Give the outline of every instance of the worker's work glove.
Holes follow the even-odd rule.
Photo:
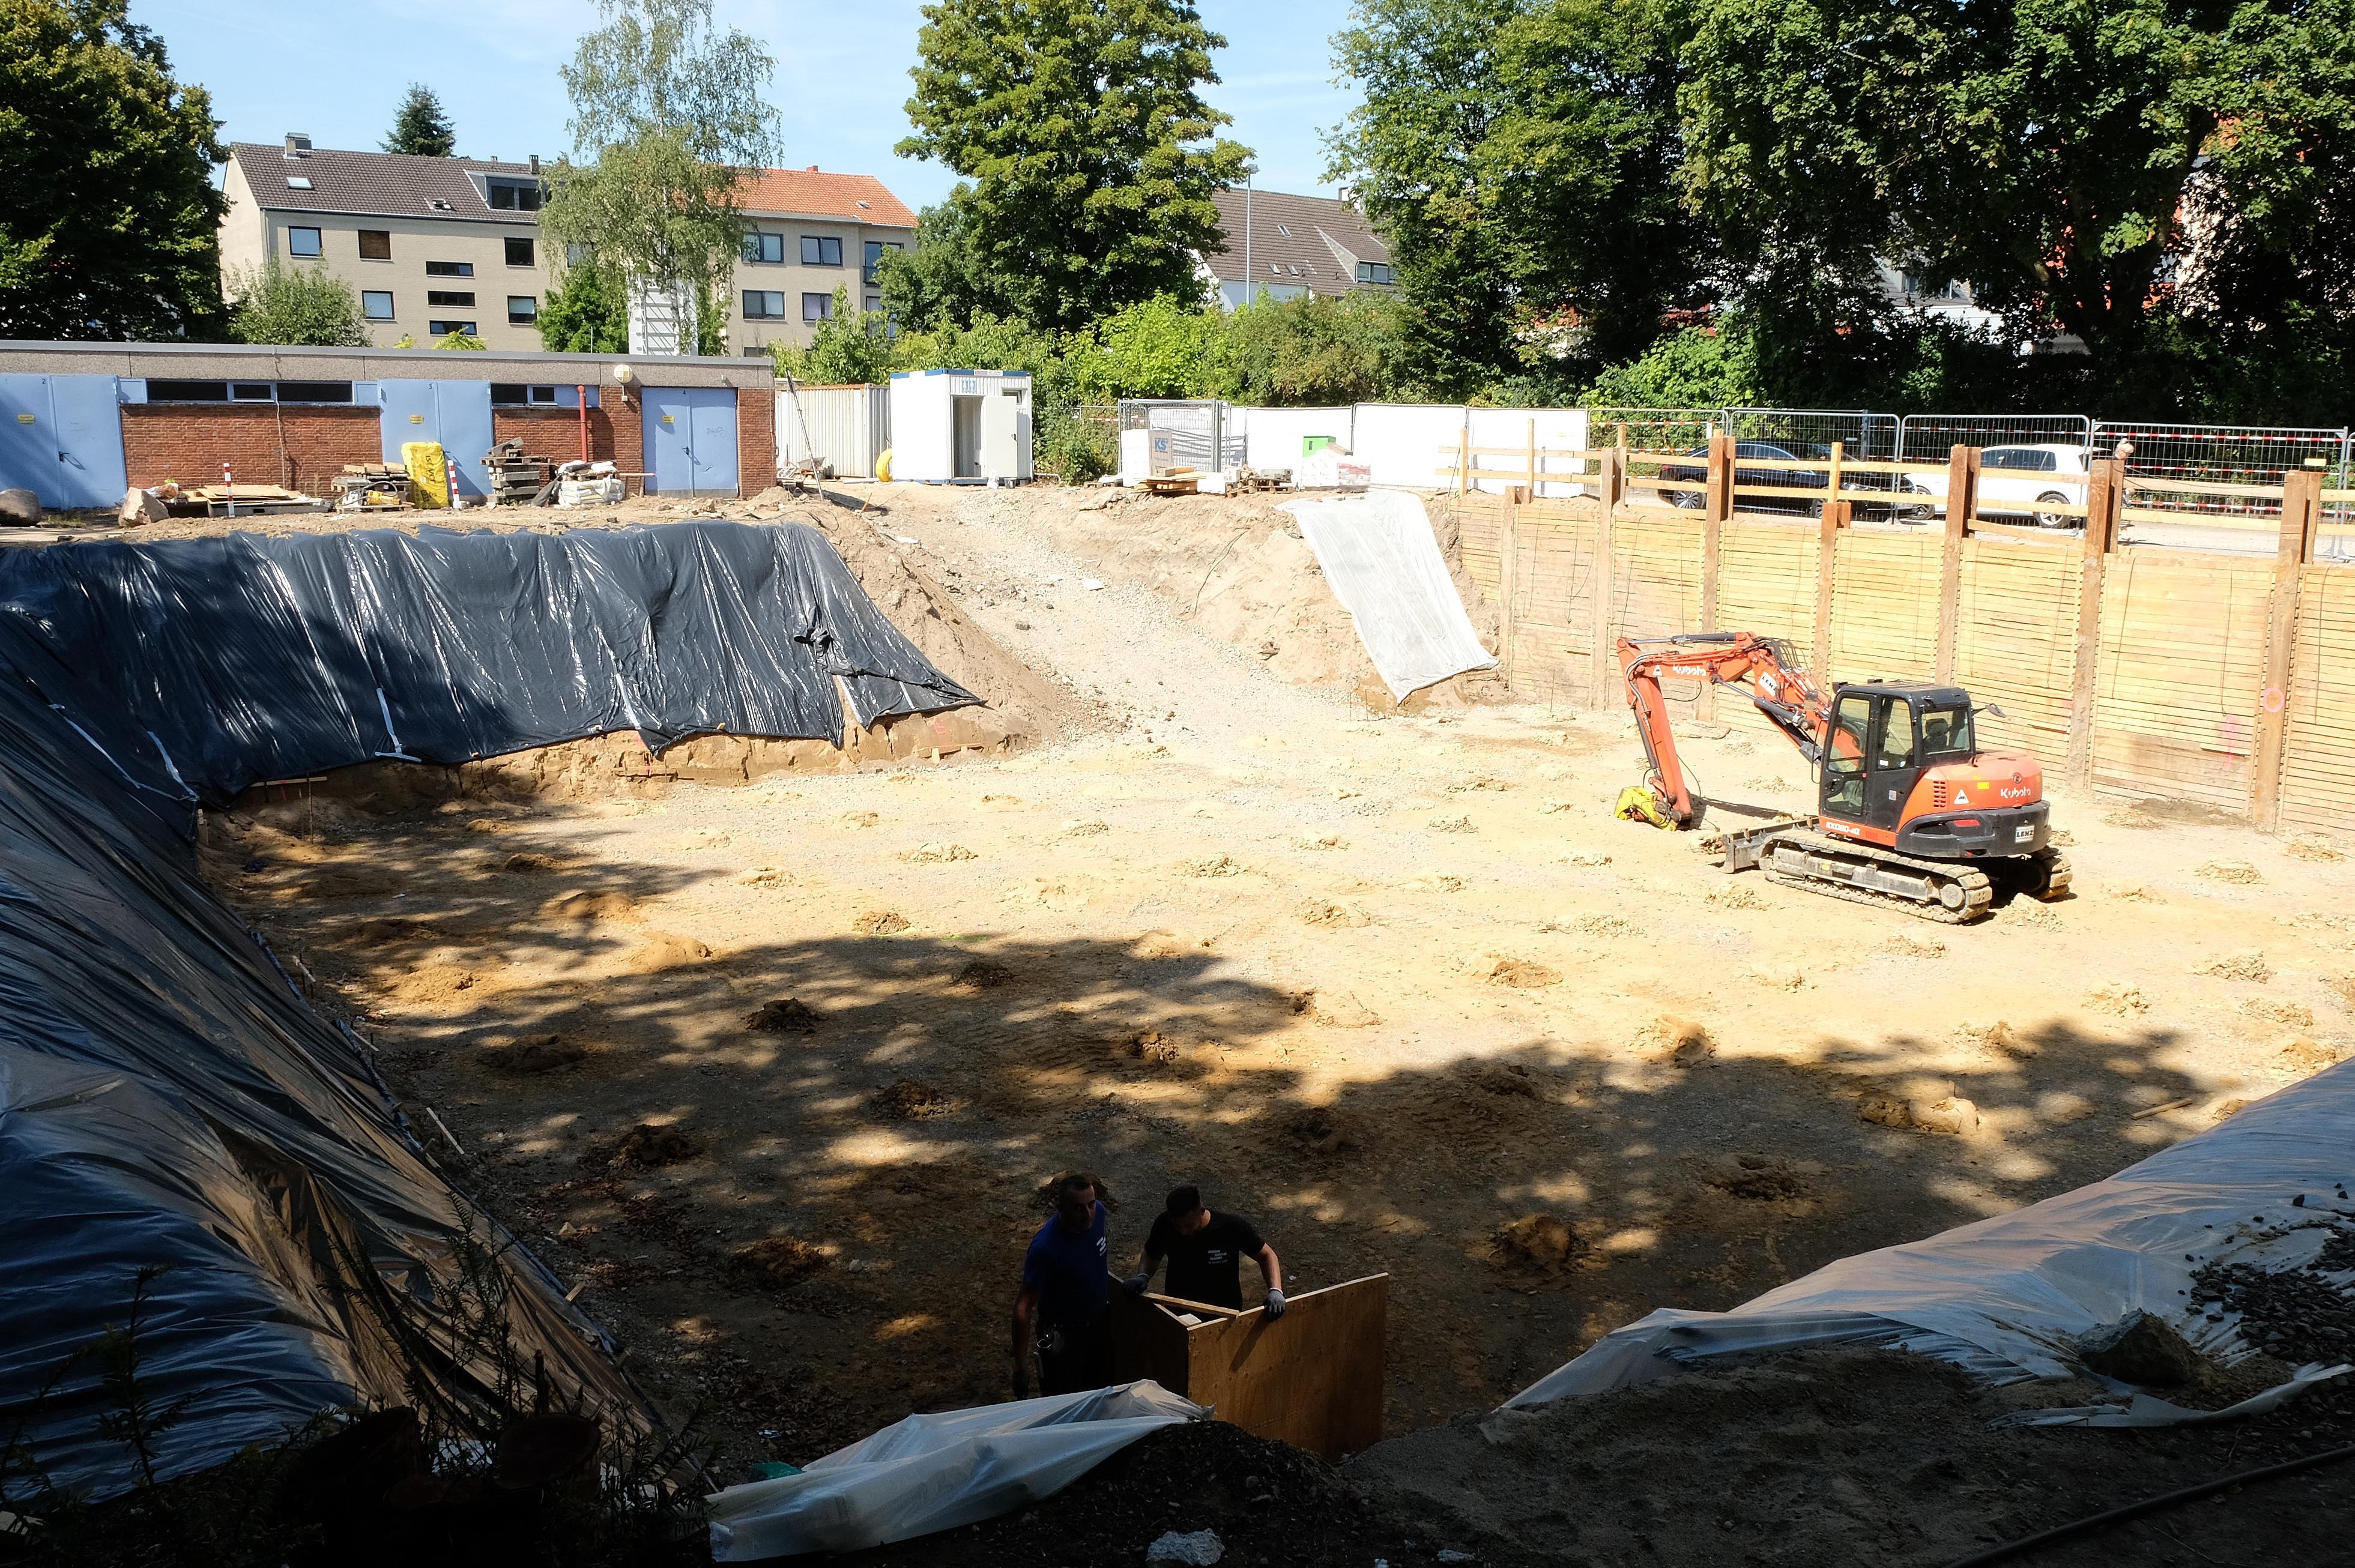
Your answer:
[[[1277,1319],[1284,1316],[1288,1305],[1281,1288],[1270,1288],[1266,1293],[1264,1300],[1265,1316],[1270,1320]]]
[[[1141,1296],[1149,1288],[1151,1276],[1147,1273],[1139,1273],[1123,1281],[1122,1287],[1126,1294],[1132,1297]]]

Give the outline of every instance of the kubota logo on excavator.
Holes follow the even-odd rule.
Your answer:
[[[2005,800],[2026,800],[2030,798],[2033,792],[2022,787],[2021,789],[2002,789],[1998,790],[1999,797]]]
[[[1706,667],[1691,665],[1669,665],[1665,668],[1665,673],[1671,675],[1699,679],[1708,678],[1711,672]]]

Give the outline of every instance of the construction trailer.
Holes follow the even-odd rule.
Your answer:
[[[922,482],[1018,482],[1033,478],[1032,377],[1026,371],[949,369],[894,373],[890,383],[890,406],[893,479]]]
[[[455,465],[456,494],[468,505],[485,504],[495,485],[485,460],[501,442],[518,439],[533,457],[613,461],[635,493],[744,495],[770,487],[776,476],[773,375],[764,361],[449,351],[0,341],[0,488],[29,488],[49,510],[115,508],[129,487],[218,482],[226,468],[237,481],[325,495],[346,464],[401,463],[405,446],[437,443]]]

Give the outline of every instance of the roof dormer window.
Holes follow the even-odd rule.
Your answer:
[[[1281,223],[1275,225],[1277,233],[1284,238],[1291,238],[1291,232],[1287,225]]]
[[[300,175],[286,176],[286,184],[289,188],[306,191],[314,188],[314,182],[309,176]]]

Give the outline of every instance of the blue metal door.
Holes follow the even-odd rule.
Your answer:
[[[643,397],[644,458],[648,492],[686,493],[695,489],[691,442],[693,409],[689,389],[647,387]]]
[[[381,415],[380,429],[385,461],[400,462],[403,443],[432,440],[442,445],[445,459],[456,462],[459,495],[479,498],[487,494],[487,472],[483,461],[495,441],[488,382],[385,379],[378,383]]]
[[[695,388],[689,394],[691,408],[690,456],[692,461],[693,488],[705,493],[735,493],[739,489],[736,391],[731,388]]]
[[[128,485],[116,378],[110,376],[48,376],[16,374],[0,376],[0,488],[31,488],[46,508],[110,508],[120,502]]]

